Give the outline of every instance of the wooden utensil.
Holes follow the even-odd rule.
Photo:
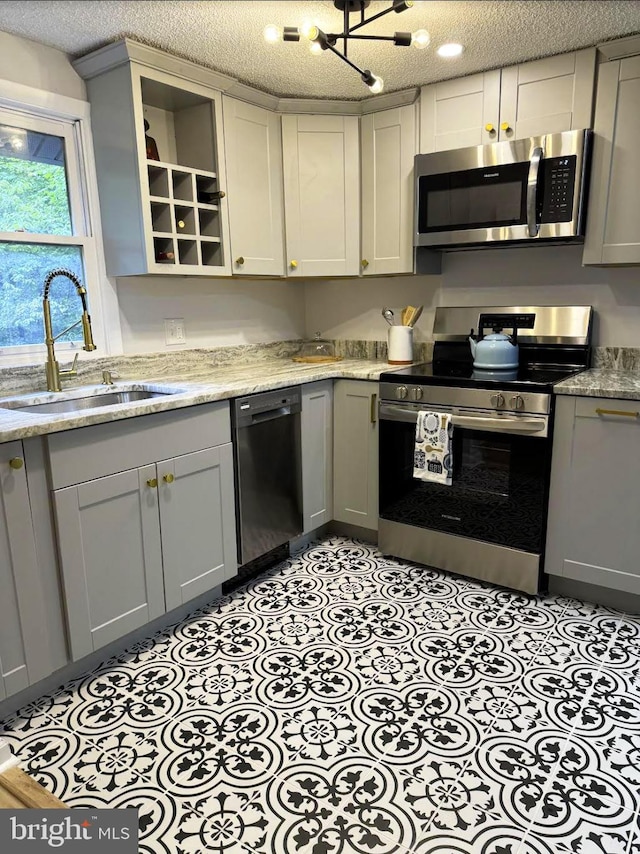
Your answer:
[[[413,308],[413,312],[409,320],[407,325],[413,327],[421,315],[423,311],[423,307],[422,305],[416,308]]]

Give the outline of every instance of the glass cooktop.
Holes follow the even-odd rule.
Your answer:
[[[471,362],[434,362],[408,366],[397,370],[385,372],[380,377],[380,382],[410,383],[416,385],[450,386],[465,388],[499,386],[508,390],[527,388],[542,392],[551,390],[553,385],[586,369],[585,366],[524,364],[513,370],[482,370],[474,368]]]

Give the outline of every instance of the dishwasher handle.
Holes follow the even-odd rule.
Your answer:
[[[246,427],[284,417],[292,414],[292,407],[289,405],[267,411],[252,413],[242,417],[238,422],[238,427]]]

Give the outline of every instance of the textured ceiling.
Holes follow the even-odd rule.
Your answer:
[[[308,42],[267,45],[261,36],[265,25],[296,26],[307,20],[317,23],[325,32],[339,32],[342,18],[331,2],[255,0],[102,0],[3,0],[0,4],[0,29],[62,49],[77,57],[125,35],[228,74],[265,91],[282,96],[360,99],[370,94],[355,72],[328,51],[317,57],[308,51]],[[350,42],[349,54],[353,61],[383,77],[387,92],[588,46],[604,40],[640,32],[640,2],[636,0],[484,0],[480,2],[440,2],[418,2],[403,14],[390,14],[361,32],[381,35],[424,28],[431,33],[432,45],[424,51],[379,42]],[[466,52],[456,60],[438,58],[434,48],[445,41],[460,41]],[[391,4],[374,0],[366,11],[369,16]]]

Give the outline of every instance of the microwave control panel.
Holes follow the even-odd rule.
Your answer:
[[[573,219],[573,204],[576,174],[576,155],[544,159],[541,164],[543,193],[541,208],[538,214],[540,221],[545,223],[568,222]]]

